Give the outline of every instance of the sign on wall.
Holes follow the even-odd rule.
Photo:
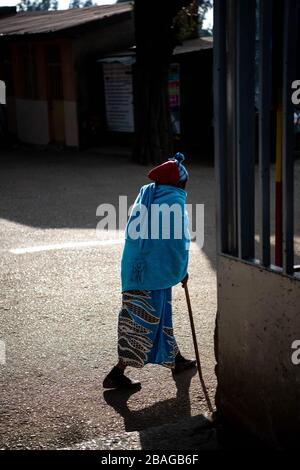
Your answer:
[[[106,116],[108,130],[116,132],[134,132],[133,88],[132,75],[132,66],[130,63],[114,62],[103,62],[104,86],[105,94]],[[171,119],[172,130],[174,135],[180,134],[180,84],[179,63],[172,63],[170,67],[168,84],[169,104]]]
[[[134,132],[133,99],[132,72],[132,68],[130,64],[116,63],[104,63],[103,66],[104,80],[105,98],[107,125],[109,130],[116,132]]]

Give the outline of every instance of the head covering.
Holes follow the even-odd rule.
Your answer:
[[[181,182],[184,182],[188,180],[188,173],[186,169],[181,162],[185,160],[183,153],[177,152],[174,157],[168,159],[168,161],[162,164],[155,167],[148,173],[148,177],[152,180],[158,183],[163,184],[176,185]]]

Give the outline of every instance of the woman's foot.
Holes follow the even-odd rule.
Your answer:
[[[114,389],[137,389],[141,388],[141,383],[137,381],[131,379],[124,375],[124,371],[117,367],[114,367],[110,372],[105,378],[103,382],[103,388]]]
[[[197,367],[197,361],[195,360],[190,360],[183,357],[180,352],[178,352],[175,358],[175,366],[173,370],[172,369],[173,374],[176,374],[188,369],[190,369],[196,367]]]

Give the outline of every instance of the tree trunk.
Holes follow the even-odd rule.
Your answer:
[[[135,92],[134,102],[135,114],[135,142],[133,150],[133,160],[142,164],[159,163],[172,153],[172,140],[168,99],[168,73],[175,42],[174,32],[172,26],[174,18],[181,7],[188,5],[192,0],[135,0],[135,21],[136,49],[135,82],[134,86]]]

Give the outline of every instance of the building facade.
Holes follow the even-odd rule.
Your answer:
[[[7,85],[7,107],[6,111],[9,132],[22,142],[41,145],[53,143],[71,147],[78,147],[83,139],[82,134],[88,123],[84,121],[86,101],[85,77],[87,73],[86,68],[98,55],[134,45],[133,15],[131,4],[126,4],[59,11],[18,13],[2,17],[0,21],[0,44],[1,50],[0,77]]]

